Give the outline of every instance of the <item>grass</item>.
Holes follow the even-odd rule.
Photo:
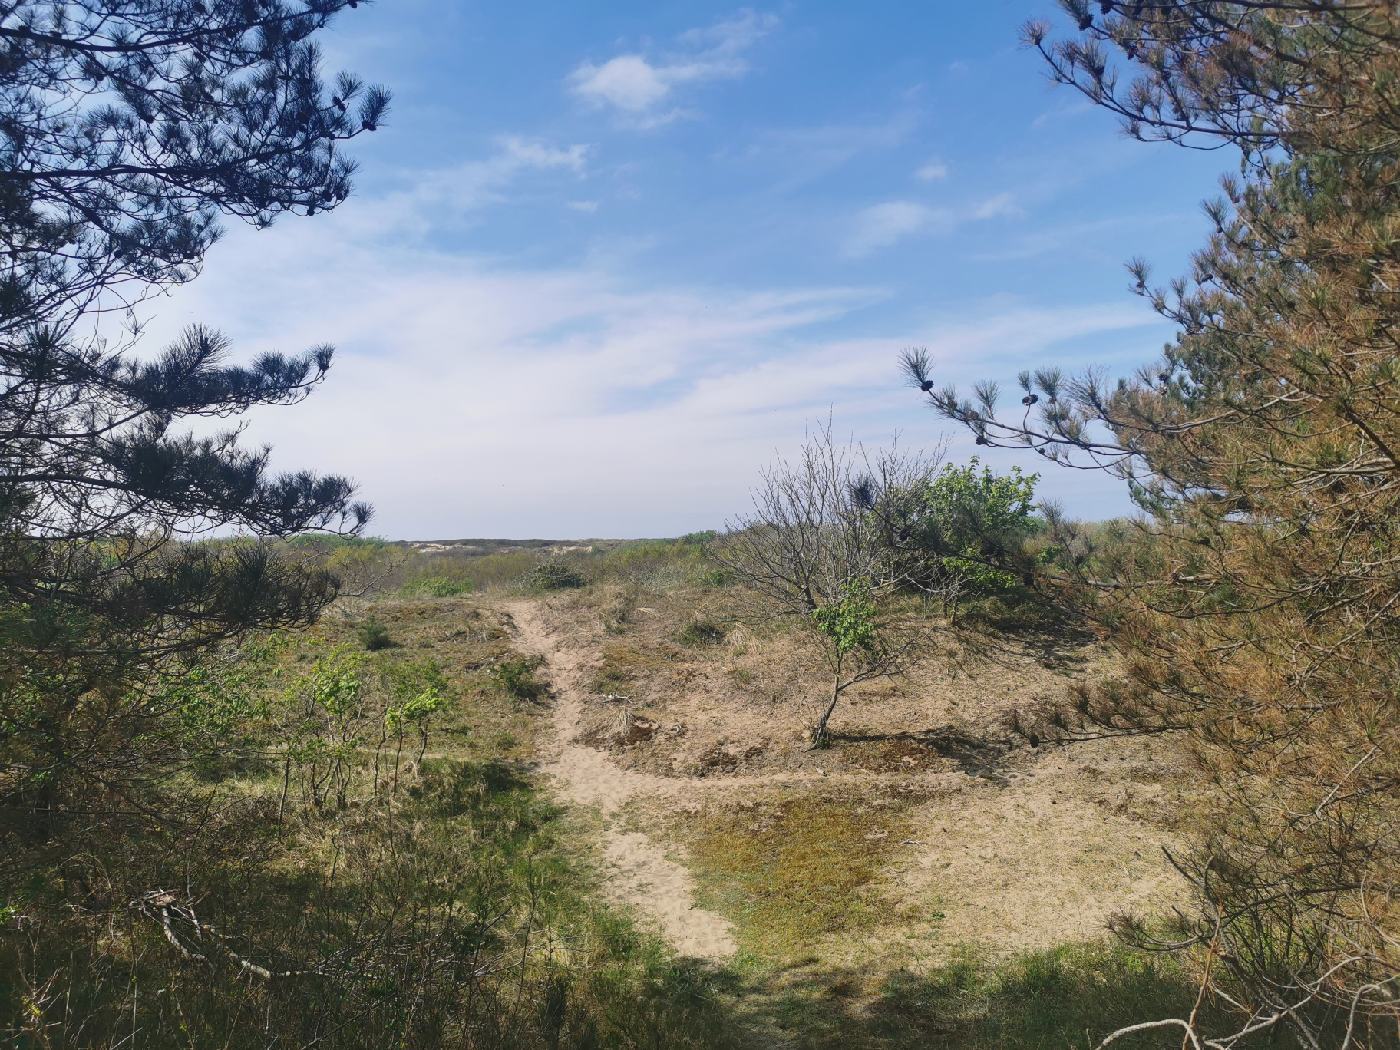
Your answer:
[[[369,619],[358,625],[357,632],[360,643],[365,650],[373,652],[394,647],[396,643],[394,642],[387,626],[376,619]]]
[[[535,662],[511,656],[494,614],[472,613],[456,602],[374,602],[370,611],[401,644],[369,653],[354,645],[358,623],[338,618],[260,649],[241,681],[276,691],[336,653],[352,652],[355,676],[395,683],[433,677],[448,703],[432,732],[429,760],[390,797],[370,790],[370,759],[359,745],[335,751],[353,766],[349,805],[312,808],[294,796],[280,809],[281,762],[170,782],[203,823],[200,836],[187,838],[184,820],[106,829],[91,851],[0,900],[20,916],[0,930],[0,1042],[36,1047],[93,1045],[357,1048],[456,1046],[516,1050],[595,1050],[602,1047],[672,1047],[723,1050],[744,1045],[744,1030],[727,1007],[725,978],[672,956],[662,943],[603,905],[580,830],[563,819],[523,761],[542,715],[498,686],[489,668],[515,665],[533,683]],[[204,963],[181,956],[168,942],[158,921],[127,904],[154,885],[189,893],[210,933],[199,939]],[[239,956],[297,977],[253,979],[235,963]],[[70,886],[82,887],[82,907],[68,902]]]
[[[396,645],[358,655],[389,678],[411,678],[418,663],[432,661],[448,703],[435,717],[426,768],[391,804],[358,800],[344,811],[277,821],[278,766],[223,763],[179,788],[219,796],[218,825],[192,848],[174,824],[158,833],[93,843],[102,878],[66,870],[17,904],[42,920],[35,929],[13,920],[0,929],[0,1037],[14,1036],[17,1024],[87,1025],[67,1043],[18,1039],[21,1045],[168,1045],[377,1047],[444,1046],[564,1050],[612,1047],[1011,1050],[1088,1048],[1117,1025],[1189,1011],[1194,991],[1188,975],[1166,962],[1109,944],[1083,944],[1001,959],[966,950],[939,965],[852,964],[840,951],[850,941],[884,936],[892,918],[880,892],[893,847],[908,833],[905,800],[770,792],[740,808],[675,819],[669,829],[685,847],[703,905],[732,918],[743,951],[732,967],[712,968],[677,958],[659,941],[601,902],[587,823],[560,814],[529,767],[545,724],[537,662],[514,653],[501,616],[462,594],[514,586],[540,552],[525,550],[433,561],[398,598],[376,597],[352,617],[332,616],[311,631],[280,637],[250,677],[275,684],[307,669],[326,649],[359,645],[358,624],[378,622]],[[273,965],[351,958],[367,964],[363,972],[276,982],[253,981],[223,960],[200,967],[176,956],[156,925],[128,908],[134,890],[189,884],[200,896],[201,916],[236,935],[240,951]],[[650,541],[558,556],[580,574],[624,590],[616,629],[626,629],[641,586],[693,597],[714,586],[701,540]],[[636,637],[607,641],[592,689],[627,694],[655,678],[682,644],[702,646],[715,641],[692,602],[648,648]],[[1119,1047],[1180,1047],[1180,1034],[1148,1033]],[[82,908],[67,906],[60,887],[85,886]],[[381,546],[344,547],[379,557]],[[458,959],[437,973],[428,961]]]
[[[548,694],[548,685],[539,679],[536,674],[543,662],[540,657],[517,657],[503,660],[493,668],[492,674],[500,687],[508,696],[515,700],[528,703],[537,703]]]
[[[654,589],[688,585],[719,588],[732,584],[731,575],[711,559],[708,547],[713,533],[700,533],[676,539],[617,541],[601,540],[575,544],[552,543],[545,541],[474,541],[468,546],[426,551],[382,541],[295,540],[297,550],[321,557],[325,566],[359,592],[422,598],[456,597],[485,591],[544,590],[577,586],[584,582],[611,583]]]
[[[476,589],[470,579],[456,578],[444,575],[429,575],[414,578],[401,587],[401,593],[407,597],[441,598],[460,597],[471,593]]]
[[[780,963],[810,954],[816,942],[870,928],[879,918],[879,903],[873,891],[892,841],[899,837],[904,826],[900,805],[808,795],[774,796],[741,809],[706,813],[688,820],[682,832],[705,904],[734,920],[741,949],[755,957]]]
[[[536,565],[522,576],[521,581],[524,588],[530,591],[549,591],[579,589],[587,585],[588,581],[583,574],[567,564],[555,560]]]
[[[691,646],[715,645],[723,642],[727,634],[724,625],[712,619],[697,617],[687,622],[676,634],[676,640],[681,644]]]
[[[613,641],[605,644],[602,649],[602,658],[597,670],[589,683],[589,688],[595,693],[601,695],[617,695],[626,693],[650,676],[664,669],[668,662],[664,654],[642,648],[635,644],[622,641]]]
[[[1094,1047],[1106,1033],[1125,1024],[1190,1011],[1196,990],[1188,974],[1172,961],[1104,941],[996,958],[970,947],[956,948],[943,963],[931,964],[904,950],[885,959],[853,962],[847,946],[863,939],[877,944],[894,930],[895,912],[881,894],[881,877],[896,843],[909,832],[904,798],[849,798],[776,793],[748,805],[691,815],[673,825],[699,886],[699,903],[733,920],[741,951],[736,967],[747,983],[740,1001],[748,1024],[793,1048],[945,1048],[949,1050],[1057,1050]],[[1180,1034],[1151,1032],[1120,1042],[1127,1048],[1180,1047]]]
[[[770,979],[768,997],[756,1001],[753,1023],[783,1036],[786,1045],[804,1050],[1057,1050],[1091,1050],[1109,1031],[1139,1021],[1189,1012],[1196,990],[1186,974],[1165,960],[1107,943],[1071,944],[1005,959],[994,959],[967,948],[951,962],[925,973],[902,970],[879,975],[855,971],[805,971],[799,980]],[[1180,1050],[1181,1033],[1156,1031],[1127,1037],[1114,1045],[1129,1050]]]

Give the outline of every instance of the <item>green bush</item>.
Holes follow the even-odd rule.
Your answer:
[[[541,591],[583,588],[587,582],[581,574],[569,566],[558,562],[544,562],[536,566],[526,573],[522,582],[527,589]]]
[[[883,527],[897,539],[897,550],[908,576],[921,587],[942,594],[946,612],[953,614],[967,599],[1010,597],[1020,592],[1023,581],[1034,574],[1045,559],[1032,550],[1030,541],[1045,525],[1034,509],[1034,490],[1040,475],[1024,473],[1014,465],[1006,475],[998,474],[974,457],[966,465],[947,465],[930,481],[888,497],[877,510]]]
[[[474,589],[472,581],[442,576],[429,576],[418,578],[409,582],[401,590],[407,596],[420,597],[443,598],[457,597],[471,593]]]
[[[376,651],[391,648],[396,645],[390,635],[387,627],[382,622],[372,618],[359,624],[357,628],[357,633],[360,643],[366,651]]]
[[[704,586],[717,588],[730,586],[736,581],[733,572],[725,567],[714,567],[700,572],[699,581]]]

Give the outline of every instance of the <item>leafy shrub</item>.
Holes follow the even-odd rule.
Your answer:
[[[879,643],[878,609],[868,587],[853,585],[838,599],[813,610],[811,616],[819,632],[830,640],[837,654],[842,656],[859,651],[872,651]]]
[[[699,582],[704,586],[717,588],[731,586],[735,581],[734,573],[730,569],[723,567],[715,567],[703,571],[699,577]]]
[[[587,582],[583,576],[572,568],[559,562],[545,562],[535,566],[523,577],[523,584],[527,589],[542,591],[583,588]]]
[[[715,621],[702,618],[692,620],[682,627],[676,636],[678,642],[686,645],[697,646],[718,644],[724,640],[727,632],[723,625]]]
[[[411,581],[403,587],[403,593],[407,596],[438,598],[449,598],[470,594],[474,589],[472,581],[442,576],[429,576],[419,578]]]
[[[941,594],[946,612],[953,616],[966,598],[1014,597],[1023,579],[1034,574],[1047,560],[1033,553],[1028,542],[1045,524],[1034,512],[1034,490],[1040,475],[1023,473],[1017,466],[1001,476],[974,457],[965,465],[947,465],[933,477],[907,489],[886,495],[877,509],[883,530],[892,537],[904,576],[929,593]]]
[[[492,673],[496,682],[507,695],[517,700],[527,702],[537,702],[547,694],[547,685],[536,677],[536,672],[543,662],[539,657],[517,657],[504,660],[497,664]]]
[[[604,628],[610,635],[622,635],[634,618],[640,595],[637,587],[633,585],[625,588],[603,609],[602,620]]]
[[[376,651],[391,648],[396,645],[390,635],[387,627],[381,622],[376,619],[368,619],[357,626],[357,633],[360,643],[366,651]]]

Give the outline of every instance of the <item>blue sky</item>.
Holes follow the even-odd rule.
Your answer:
[[[244,354],[333,342],[339,351],[329,382],[303,405],[255,413],[248,438],[273,445],[277,464],[349,473],[378,509],[372,531],[393,538],[664,535],[720,525],[743,506],[758,470],[829,412],[840,434],[970,455],[972,443],[921,406],[896,373],[901,347],[928,346],[941,380],[1012,379],[1022,367],[1099,364],[1127,373],[1171,334],[1129,291],[1123,261],[1142,254],[1164,278],[1179,272],[1207,229],[1198,201],[1213,194],[1226,158],[1126,140],[1110,117],[1047,82],[1037,56],[1018,47],[1018,27],[1029,17],[1054,16],[1053,0],[984,0],[971,4],[793,2],[752,8],[700,3],[499,4],[387,0],[347,14],[325,38],[326,64],[388,85],[396,95],[388,126],[357,143],[357,193],[334,214],[285,220],[266,232],[231,227],[197,281],[152,307],[152,339],[197,319],[224,328]],[[1040,490],[1083,518],[1127,510],[1121,486],[1107,477],[1047,470]],[[995,452],[991,462],[1038,467],[1029,455]]]

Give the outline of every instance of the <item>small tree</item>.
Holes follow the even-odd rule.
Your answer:
[[[810,732],[813,749],[828,742],[827,725],[845,691],[862,682],[900,674],[916,649],[921,636],[915,619],[901,613],[909,579],[896,547],[890,543],[890,518],[882,509],[903,504],[903,496],[931,483],[938,456],[906,456],[891,450],[869,455],[857,446],[837,444],[828,421],[805,443],[795,464],[783,461],[765,472],[753,496],[754,510],[734,521],[716,554],[737,580],[762,597],[772,615],[796,619],[817,643],[830,677],[830,687]]]
[[[309,530],[357,532],[370,514],[345,477],[272,471],[269,450],[242,446],[240,417],[253,407],[297,404],[325,377],[333,356],[328,346],[234,363],[224,337],[197,324],[166,348],[138,354],[140,325],[130,305],[194,277],[226,214],[264,227],[282,213],[307,214],[336,207],[349,193],[352,164],[340,147],[383,121],[388,95],[347,75],[323,81],[316,36],[335,14],[358,0],[130,0],[74,3],[22,0],[0,9],[0,513],[0,840],[51,838],[60,848],[82,854],[95,811],[156,813],[148,798],[180,751],[170,744],[172,712],[160,704],[160,683],[232,637],[312,621],[335,595],[335,579],[252,540],[196,542],[214,532],[278,538]],[[112,322],[95,335],[100,315],[114,312],[132,325],[127,333]]]

